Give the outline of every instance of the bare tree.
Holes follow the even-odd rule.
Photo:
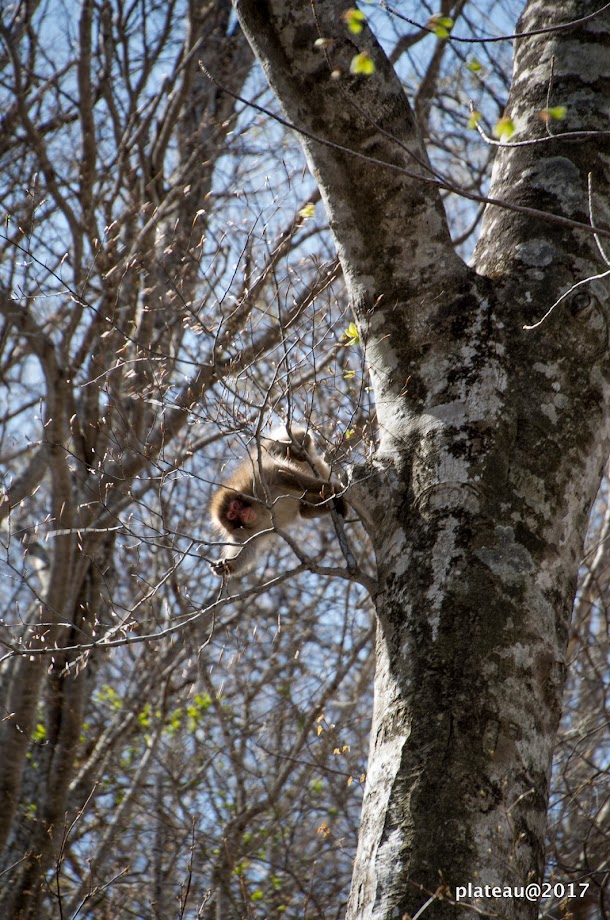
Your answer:
[[[352,579],[315,585],[303,561],[290,585],[280,578],[266,590],[267,606],[218,598],[219,583],[204,561],[221,551],[210,546],[203,510],[230,460],[241,455],[276,410],[320,422],[333,404],[342,425],[321,431],[330,454],[362,410],[362,368],[355,346],[340,343],[347,304],[330,289],[338,268],[320,224],[309,217],[317,196],[295,155],[282,147],[283,132],[274,132],[280,173],[271,192],[260,172],[255,121],[232,96],[214,86],[198,67],[202,55],[231,92],[241,92],[253,58],[228,5],[83,4],[76,19],[58,6],[17,5],[3,18],[2,243],[2,502],[2,712],[0,912],[8,917],[143,916],[245,914],[260,906],[316,904],[345,900],[350,856],[336,840],[354,834],[365,762],[355,739],[365,737],[368,719],[358,717],[371,634],[370,615]],[[308,543],[321,569],[340,559],[326,533]],[[290,547],[277,546],[267,563],[270,574],[290,565]],[[336,835],[317,833],[332,810]],[[292,205],[288,217],[279,211],[277,195]],[[321,608],[329,619],[324,627],[314,617]],[[324,894],[310,890],[315,875]]]

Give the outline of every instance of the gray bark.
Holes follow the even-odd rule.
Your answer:
[[[587,173],[592,172],[596,225],[608,227],[610,170],[607,136],[561,139],[564,132],[606,130],[610,107],[608,75],[610,11],[572,29],[520,38],[516,43],[514,80],[507,113],[520,125],[514,141],[538,139],[538,144],[504,147],[498,152],[490,195],[511,204],[549,212],[565,222],[549,222],[524,211],[488,207],[472,269],[453,252],[443,209],[413,114],[393,70],[369,30],[350,36],[340,18],[346,3],[273,0],[234,0],[240,21],[290,122],[300,129],[302,145],[325,202],[374,385],[381,441],[374,466],[358,489],[378,562],[378,656],[369,768],[348,918],[388,920],[414,914],[441,885],[451,899],[458,884],[517,886],[541,880],[552,749],[560,713],[568,626],[587,521],[609,450],[608,279],[576,288],[538,329],[527,331],[572,284],[604,270],[593,235],[577,224],[588,224]],[[438,898],[425,917],[499,915],[509,918],[537,917],[537,905],[522,899],[475,898],[476,913]],[[531,0],[518,27],[524,32],[589,15],[599,5],[589,1],[548,4]],[[536,113],[548,105],[549,84],[552,104],[567,105],[569,115],[550,138]],[[349,76],[349,60],[365,47],[377,66],[371,77]],[[327,52],[313,48],[319,36],[334,39]]]

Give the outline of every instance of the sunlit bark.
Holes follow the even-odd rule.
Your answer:
[[[235,0],[241,23],[290,122],[296,127],[325,202],[375,389],[381,440],[373,473],[357,490],[377,555],[379,575],[376,695],[368,778],[348,918],[383,920],[411,915],[438,889],[451,899],[458,884],[519,885],[541,880],[551,758],[561,705],[568,626],[589,511],[608,455],[608,280],[577,288],[538,329],[527,331],[573,283],[604,271],[593,235],[588,231],[587,172],[592,172],[596,222],[607,227],[610,176],[606,136],[561,140],[564,132],[607,130],[609,10],[571,29],[521,37],[516,43],[514,80],[507,113],[518,127],[513,141],[539,140],[535,145],[502,147],[497,158],[490,195],[517,209],[489,206],[472,270],[453,253],[439,196],[409,105],[389,64],[368,28],[350,35],[341,16],[346,4]],[[529,2],[519,27],[523,33],[585,16],[598,8],[591,0],[549,4]],[[537,906],[519,898],[498,901],[476,896],[475,909],[512,918],[536,917]],[[539,113],[550,105],[567,105],[568,117],[548,133]],[[351,58],[366,49],[376,68],[371,76],[349,75]],[[425,916],[467,916],[469,911],[438,900]],[[518,209],[527,206],[556,215],[555,224]],[[333,39],[318,51],[316,39]]]

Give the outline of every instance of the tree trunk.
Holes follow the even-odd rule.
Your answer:
[[[509,207],[488,206],[472,269],[464,264],[452,248],[435,172],[430,168],[415,119],[395,73],[368,27],[353,36],[341,20],[346,4],[331,0],[312,5],[304,0],[234,0],[240,21],[290,122],[296,127],[325,202],[374,386],[381,442],[373,468],[356,490],[378,560],[378,656],[368,778],[348,918],[387,920],[413,914],[437,890],[425,918],[498,914],[507,918],[535,918],[538,905],[520,894],[519,887],[541,881],[552,749],[560,713],[568,626],[589,512],[608,453],[608,278],[580,286],[560,302],[542,326],[526,331],[576,282],[604,271],[594,237],[588,230],[587,175],[591,171],[595,224],[607,227],[610,163],[607,134],[562,138],[563,133],[608,130],[610,14],[608,10],[570,29],[526,35],[516,41],[514,81],[507,112],[520,129],[498,153],[490,195]],[[596,2],[532,3],[527,6],[517,31],[525,33],[585,17],[596,10]],[[467,897],[477,912],[455,905],[456,886],[501,886],[502,900],[483,888]],[[551,137],[537,113],[560,103],[569,112]],[[365,49],[375,64],[372,76],[350,75],[350,60]],[[318,38],[333,39],[322,51],[313,46]]]

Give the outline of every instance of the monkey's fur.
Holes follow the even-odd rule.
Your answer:
[[[213,525],[219,536],[230,544],[224,557],[210,564],[215,574],[224,578],[240,576],[251,570],[274,536],[273,529],[285,530],[298,519],[311,519],[330,513],[333,508],[344,517],[346,513],[346,504],[341,494],[342,486],[330,478],[330,468],[315,447],[310,433],[304,427],[293,427],[290,433],[284,427],[273,430],[267,438],[261,438],[260,450],[253,450],[249,457],[214,495],[209,507]]]

